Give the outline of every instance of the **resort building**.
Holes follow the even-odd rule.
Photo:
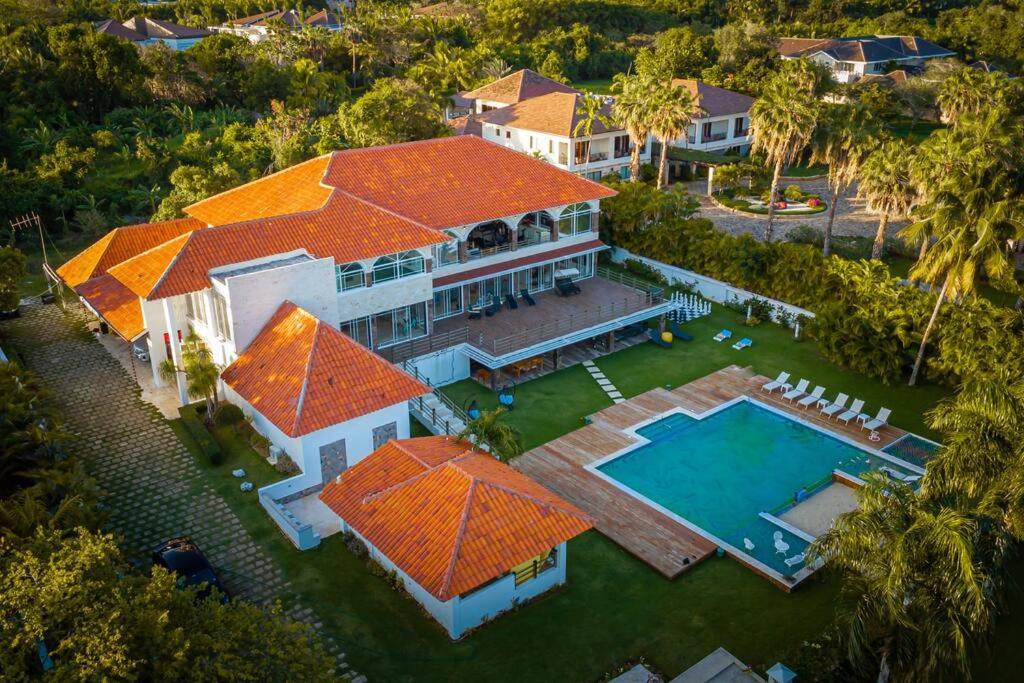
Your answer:
[[[130,41],[140,46],[150,45],[161,41],[173,50],[185,50],[209,35],[211,31],[201,28],[193,28],[147,17],[135,17],[122,22],[111,19],[95,22],[94,27],[97,32],[107,34]]]
[[[246,37],[250,42],[257,43],[265,40],[275,27],[297,30],[307,27],[322,28],[331,31],[337,31],[341,29],[342,23],[339,16],[327,10],[321,10],[311,15],[304,17],[294,9],[287,10],[272,10],[254,15],[228,21],[224,24],[210,27],[213,32],[231,34]]]
[[[623,129],[596,119],[588,136],[580,126],[581,116],[579,102],[583,96],[581,92],[530,70],[524,69],[473,91],[461,94],[460,99],[468,102],[475,113],[450,122],[458,134],[480,137],[543,160],[560,168],[594,180],[613,173],[624,178],[628,176],[632,145],[630,137]],[[649,139],[640,154],[641,163],[650,163],[651,143]],[[601,111],[606,119],[610,119],[611,98],[606,98]]]
[[[611,271],[599,272],[595,255],[606,247],[597,236],[600,201],[614,194],[613,190],[473,135],[329,153],[186,207],[187,218],[115,229],[57,270],[55,275],[79,295],[83,303],[120,337],[148,349],[154,385],[164,385],[158,367],[168,358],[181,368],[182,340],[192,331],[205,343],[223,372],[221,392],[250,416],[256,429],[298,464],[303,473],[260,492],[265,505],[300,548],[317,544],[316,530],[285,515],[285,506],[352,464],[388,439],[408,436],[410,411],[437,433],[458,432],[460,407],[437,405],[430,388],[473,376],[496,387],[562,366],[568,356],[578,360],[609,352],[618,341],[614,332],[677,307],[659,292]],[[182,405],[190,401],[181,372],[173,389]]]
[[[341,529],[352,534],[365,544],[372,559],[397,576],[409,593],[455,639],[497,615],[566,583],[567,541],[592,527],[588,516],[532,480],[486,454],[472,451],[464,441],[439,436],[391,441],[332,481],[322,491],[319,498],[338,516]]]
[[[956,53],[931,42],[915,36],[870,35],[870,36],[829,39],[811,38],[781,38],[777,47],[782,59],[795,59],[803,57],[824,65],[830,69],[835,80],[842,84],[852,83],[869,74],[884,74],[896,69],[912,70],[921,67],[928,59],[956,57]]]
[[[694,116],[685,139],[681,138],[668,143],[674,147],[690,149],[707,152],[747,154],[752,140],[749,130],[750,124],[749,111],[755,99],[743,94],[709,85],[700,81],[688,79],[673,79],[673,85],[685,88],[690,92],[694,103]]]

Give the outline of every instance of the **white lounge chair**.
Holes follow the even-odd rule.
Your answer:
[[[792,567],[797,565],[801,563],[805,560],[805,553],[800,553],[792,557],[785,559],[784,562],[788,567]]]
[[[804,396],[809,385],[809,380],[801,378],[795,388],[785,392],[782,397],[785,400],[793,401],[793,400]]]
[[[821,407],[820,412],[830,419],[836,414],[846,409],[846,404],[849,399],[848,395],[844,393],[839,393],[835,400]]]
[[[868,421],[864,421],[861,428],[868,430],[875,430],[887,424],[887,420],[891,413],[890,409],[882,407],[875,418]]]
[[[822,400],[822,397],[826,389],[824,386],[818,385],[812,392],[812,393],[800,399],[797,404],[806,408],[813,404]]]
[[[761,388],[762,391],[766,391],[770,393],[774,392],[777,389],[781,389],[787,391],[792,388],[792,385],[787,382],[791,374],[787,372],[780,372],[776,379],[765,384]]]
[[[848,424],[850,420],[861,415],[861,412],[864,406],[864,401],[860,399],[855,399],[848,410],[837,416],[837,420]]]
[[[732,345],[732,348],[736,350],[741,350],[748,347],[752,346],[753,341],[749,338],[744,338]]]
[[[755,549],[755,545],[748,537],[744,537],[743,541],[744,547],[747,551],[751,551]]]

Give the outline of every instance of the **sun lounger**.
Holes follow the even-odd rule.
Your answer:
[[[830,419],[836,414],[846,409],[846,404],[849,399],[848,395],[844,393],[839,393],[835,400],[820,407],[820,412]]]
[[[514,295],[510,293],[505,295],[505,300],[506,304],[510,310],[518,309],[518,304],[516,300]]]
[[[822,400],[822,397],[826,389],[824,386],[818,385],[811,393],[797,401],[797,404],[805,408]]]
[[[741,350],[752,346],[752,340],[748,338],[743,338],[731,347],[736,350]]]
[[[862,399],[855,399],[848,410],[837,416],[837,420],[848,424],[850,420],[860,415],[865,403]]]
[[[656,329],[648,329],[648,335],[651,342],[663,348],[671,348],[672,346],[671,342],[667,342],[661,338],[660,332]]]
[[[528,290],[524,288],[520,290],[520,297],[526,302],[528,306],[535,306],[536,302],[531,295]]]
[[[861,428],[868,430],[875,430],[887,424],[887,420],[891,413],[890,409],[882,407],[875,418],[868,421],[864,421]]]
[[[501,311],[502,305],[501,301],[498,296],[494,295],[492,298],[492,302],[484,311],[486,316],[490,317]]]
[[[919,475],[909,475],[888,466],[882,466],[878,470],[891,478],[906,483],[913,483],[919,481],[922,477]]]
[[[675,338],[684,341],[693,341],[693,337],[689,334],[683,331],[675,321],[670,321],[669,328]]]
[[[761,388],[762,391],[766,391],[770,393],[774,392],[777,389],[782,389],[783,391],[787,391],[792,388],[792,385],[787,382],[791,374],[787,372],[780,372],[776,379],[765,384]]]
[[[789,551],[790,545],[783,540],[783,535],[781,531],[776,531],[773,535],[774,545],[777,554],[784,554]]]
[[[792,557],[785,559],[784,562],[788,567],[793,567],[805,561],[805,553],[800,553]]]
[[[722,329],[714,338],[715,341],[720,342],[730,338],[732,335],[731,331],[727,329]]]
[[[784,393],[782,398],[791,402],[794,400],[804,396],[809,385],[809,380],[805,379],[801,379],[796,386],[796,387]]]

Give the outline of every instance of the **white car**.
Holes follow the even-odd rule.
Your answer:
[[[147,344],[145,338],[143,338],[135,341],[132,345],[131,351],[135,358],[142,362],[150,362],[150,356]]]

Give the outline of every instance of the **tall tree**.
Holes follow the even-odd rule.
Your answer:
[[[908,214],[915,198],[916,191],[911,174],[914,152],[908,143],[900,139],[892,139],[882,143],[865,159],[859,170],[858,196],[866,200],[869,209],[881,215],[871,253],[872,260],[882,258],[888,223],[892,218]]]
[[[179,373],[184,375],[186,382],[186,390],[189,397],[195,399],[204,399],[207,407],[207,419],[211,420],[216,410],[218,401],[217,386],[221,369],[214,363],[212,353],[200,337],[191,331],[181,345],[181,367],[177,366],[172,358],[165,359],[159,366],[159,373],[165,381],[176,382]]]
[[[953,124],[966,115],[979,115],[989,108],[1010,104],[1014,86],[1005,74],[998,72],[986,72],[964,66],[944,79],[938,89],[936,101],[944,121]]]
[[[591,146],[595,125],[599,123],[604,126],[610,125],[610,116],[605,112],[606,106],[603,98],[593,93],[585,93],[577,98],[574,112],[575,122],[572,131],[572,138],[583,137],[585,145],[584,174],[589,169]]]
[[[653,132],[661,141],[661,147],[658,168],[657,187],[662,189],[667,181],[667,165],[670,143],[686,134],[695,114],[695,104],[690,90],[669,80],[656,89],[654,100],[655,106]]]
[[[876,145],[879,132],[871,110],[860,104],[840,104],[828,108],[823,112],[812,139],[811,163],[819,163],[827,166],[827,181],[831,192],[829,212],[824,234],[823,254],[827,257],[830,253],[835,215],[838,203],[856,177],[861,165]]]
[[[654,79],[644,74],[616,74],[613,81],[612,90],[615,96],[611,111],[613,119],[625,130],[633,143],[630,164],[630,181],[635,182],[639,181],[640,153],[646,144],[653,127],[655,116],[653,97],[656,87]]]

